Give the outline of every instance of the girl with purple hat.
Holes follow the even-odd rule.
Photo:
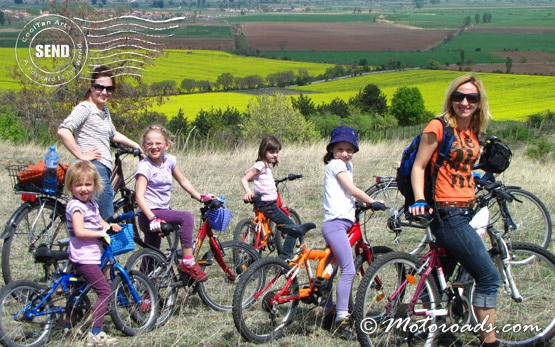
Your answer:
[[[323,200],[325,215],[322,227],[322,233],[326,242],[331,249],[339,266],[341,274],[337,284],[336,295],[337,304],[334,312],[331,298],[327,300],[323,309],[324,319],[324,325],[331,327],[334,335],[347,340],[355,340],[356,336],[352,329],[349,318],[348,305],[352,282],[356,273],[352,253],[351,246],[347,237],[347,232],[355,222],[355,200],[371,205],[375,200],[370,197],[353,184],[353,168],[351,162],[354,153],[358,152],[357,135],[354,129],[346,126],[340,126],[333,129],[331,133],[331,139],[326,148],[327,152],[322,160],[326,165],[324,181],[324,196]]]

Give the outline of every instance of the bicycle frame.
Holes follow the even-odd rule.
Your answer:
[[[420,281],[416,283],[414,276],[410,274],[406,274],[404,280],[391,296],[388,300],[387,308],[391,308],[391,305],[399,295],[404,295],[406,285],[417,285],[415,291],[414,295],[409,304],[407,310],[412,312],[417,316],[444,316],[448,314],[447,309],[426,310],[414,310],[415,305],[421,296],[421,292],[427,278],[435,268],[436,269],[439,288],[441,293],[445,292],[448,288],[447,281],[441,264],[440,257],[447,254],[446,249],[437,245],[434,240],[429,225],[426,228],[426,233],[430,250],[425,255],[421,257],[423,264],[416,272],[420,275]],[[494,197],[499,200],[503,197],[498,197],[493,189],[488,196],[483,198],[480,204],[481,207],[474,217],[471,222],[477,230],[484,227],[484,215],[487,219],[485,229],[492,243],[493,247],[497,249],[499,253],[499,266],[502,284],[511,289],[511,298],[517,302],[521,302],[523,299],[519,292],[513,277],[509,260],[510,256],[509,247],[499,232],[490,223],[489,214],[485,213],[480,214],[481,211],[487,212],[488,201]],[[459,273],[464,270],[459,265]],[[459,276],[456,273],[455,278]]]
[[[19,315],[23,314],[26,319],[32,321],[35,317],[48,316],[54,314],[62,314],[66,312],[66,306],[60,307],[56,306],[49,310],[44,310],[44,305],[48,303],[53,295],[65,294],[68,301],[69,295],[75,293],[79,294],[75,296],[75,300],[79,300],[82,295],[87,295],[90,291],[92,287],[89,283],[85,281],[82,277],[72,273],[67,273],[67,268],[58,272],[59,278],[49,285],[49,289],[46,295],[41,295],[38,303],[34,300],[21,311],[13,314],[15,320],[19,319]],[[127,284],[135,301],[141,303],[142,299],[132,284],[128,272],[116,261],[110,246],[108,246],[102,255],[99,267],[104,270],[111,262],[110,271],[110,277],[112,281],[116,278],[116,270]],[[123,296],[117,298],[125,305]],[[62,293],[58,292],[61,287]]]
[[[210,248],[217,262],[227,276],[229,280],[233,281],[237,278],[229,268],[224,260],[220,243],[217,237],[215,236],[207,218],[206,217],[207,206],[201,208],[202,224],[197,235],[197,237],[193,245],[193,256],[196,261],[199,265],[205,265],[207,261],[203,259],[199,259],[200,255],[200,250],[206,238],[208,236]]]
[[[298,254],[292,261],[293,265],[292,269],[285,275],[288,279],[282,290],[278,291],[274,297],[270,300],[270,304],[278,303],[281,304],[289,301],[309,298],[312,294],[317,292],[321,285],[314,282],[322,282],[330,278],[333,271],[328,271],[328,266],[333,266],[335,259],[332,253],[331,248],[327,247],[323,249],[307,249],[307,244],[302,244]],[[371,259],[373,255],[368,244],[364,241],[358,217],[348,232],[348,237],[351,247],[354,247],[356,255],[363,254],[367,259]],[[298,296],[286,296],[289,287],[303,267],[305,268],[309,279],[309,286],[306,288],[300,288]],[[266,291],[275,281],[277,278],[268,283],[268,285],[255,295],[255,300],[258,300],[260,295]],[[310,260],[318,260],[315,275],[312,269]]]

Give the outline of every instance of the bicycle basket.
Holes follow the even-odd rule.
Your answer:
[[[114,255],[119,255],[134,250],[134,235],[133,224],[124,224],[119,232],[110,235],[111,244],[111,248]]]
[[[43,178],[46,168],[44,161],[42,160],[33,165],[31,164],[16,164],[8,166],[9,175],[12,181],[12,187],[17,192],[31,192],[42,193]],[[68,165],[66,164],[59,164],[57,171],[58,185],[58,192],[63,190],[65,175]]]
[[[229,224],[232,214],[232,210],[221,208],[216,209],[211,209],[206,212],[207,218],[212,229],[217,230],[224,232]]]

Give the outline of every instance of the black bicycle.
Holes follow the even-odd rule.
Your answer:
[[[21,184],[18,175],[21,171],[26,169],[27,165],[13,165],[8,168],[13,185],[15,193],[21,195],[22,203],[8,220],[0,239],[4,239],[1,258],[2,274],[5,284],[21,279],[28,279],[43,283],[48,281],[54,269],[48,264],[34,262],[33,255],[40,245],[55,250],[64,250],[64,243],[58,241],[68,239],[69,235],[66,226],[65,208],[68,201],[67,197],[63,195],[63,184],[55,194],[45,194],[39,187]],[[120,195],[114,202],[115,215],[119,216],[124,212],[132,212],[136,210],[135,193],[128,186],[135,177],[131,174],[125,176],[124,171],[124,159],[128,156],[136,156],[140,154],[138,150],[115,145],[117,149],[115,153],[115,163],[111,179],[114,190]],[[139,235],[133,212],[124,214],[125,223],[133,223],[135,235]]]

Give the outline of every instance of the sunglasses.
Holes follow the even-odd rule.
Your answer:
[[[106,90],[107,93],[112,93],[115,91],[115,87],[113,86],[106,86],[99,84],[94,83],[93,85],[92,83],[93,88],[98,92],[103,92],[101,91]]]
[[[455,102],[462,102],[466,97],[466,100],[470,103],[478,103],[480,100],[480,95],[477,93],[473,93],[467,94],[459,92],[454,92],[451,96],[451,100]]]

